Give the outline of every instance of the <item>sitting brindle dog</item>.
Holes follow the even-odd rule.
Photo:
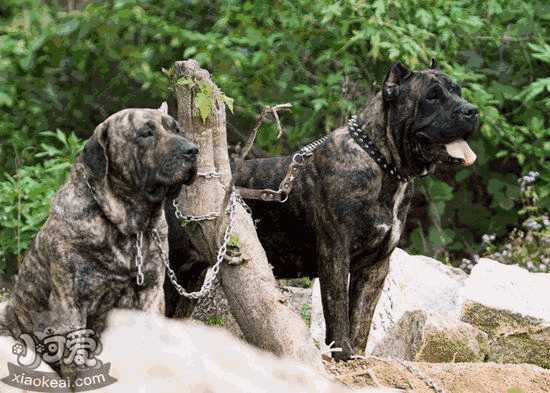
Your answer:
[[[478,127],[478,110],[462,98],[459,86],[436,68],[415,72],[398,63],[392,66],[380,93],[373,97],[358,117],[351,120],[348,128],[340,128],[331,133],[325,143],[315,151],[296,177],[292,191],[285,203],[279,203],[248,200],[254,217],[259,220],[257,231],[277,278],[319,277],[326,325],[326,343],[342,348],[342,352],[335,352],[334,357],[339,360],[349,359],[352,354],[364,352],[374,311],[388,271],[389,257],[400,239],[413,193],[414,178],[431,173],[436,165],[442,163],[471,165],[475,160],[475,155],[465,142]],[[235,185],[256,189],[277,189],[291,162],[291,157],[262,158],[236,163]]]
[[[54,197],[48,219],[39,232],[19,268],[14,289],[1,324],[8,334],[16,338],[22,333],[32,334],[47,331],[63,334],[82,329],[92,329],[98,334],[103,330],[108,312],[115,307],[134,308],[156,312],[163,312],[164,298],[162,289],[165,273],[161,251],[167,252],[167,226],[163,211],[163,202],[167,197],[174,198],[179,192],[183,184],[188,184],[196,174],[197,147],[184,138],[176,120],[158,110],[148,109],[127,109],[114,114],[97,127],[71,171],[69,179]],[[66,376],[73,365],[63,364],[54,366]]]

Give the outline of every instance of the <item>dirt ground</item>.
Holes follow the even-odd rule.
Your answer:
[[[382,387],[398,389],[404,392],[435,393],[550,393],[550,371],[533,365],[524,364],[519,365],[488,363],[426,363],[404,362],[400,363],[395,360],[369,357],[364,359],[358,359],[348,362],[325,361],[325,367],[338,381],[348,386],[356,388],[367,387]]]

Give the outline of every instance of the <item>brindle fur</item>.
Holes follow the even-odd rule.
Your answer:
[[[163,249],[167,246],[167,226],[161,205],[167,194],[177,195],[183,183],[189,182],[196,172],[196,160],[197,148],[183,137],[175,120],[157,110],[143,109],[128,109],[114,114],[97,127],[71,172],[68,180],[54,197],[48,219],[37,235],[29,251],[21,264],[3,322],[4,328],[15,337],[22,333],[43,332],[47,326],[59,333],[65,333],[76,329],[89,328],[99,333],[103,330],[108,311],[115,307],[134,308],[158,312],[163,310],[163,294],[164,268],[158,247],[152,237],[153,228],[159,232]],[[135,241],[138,232],[143,232],[144,283],[141,287],[136,284]],[[86,177],[94,190],[93,194],[86,182]]]
[[[354,353],[364,351],[375,307],[381,292],[389,265],[389,256],[396,246],[402,233],[413,193],[413,181],[403,184],[387,173],[354,141],[344,127],[330,133],[328,141],[316,151],[296,178],[294,188],[287,202],[283,204],[248,201],[258,224],[258,234],[277,278],[285,278],[306,276],[320,278],[323,305],[326,322],[326,343],[333,342],[344,351],[333,354],[336,359],[346,360]],[[436,163],[457,162],[445,153],[444,145],[459,138],[467,139],[477,126],[478,120],[477,109],[462,99],[458,86],[438,70],[412,72],[400,64],[395,64],[388,75],[382,91],[372,99],[358,117],[360,122],[383,155],[406,175],[417,176],[432,172]],[[236,163],[235,185],[253,188],[277,188],[290,162],[290,157],[277,157]]]

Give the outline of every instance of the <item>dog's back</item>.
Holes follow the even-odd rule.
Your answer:
[[[294,187],[285,203],[245,200],[252,210],[259,238],[268,256],[268,260],[274,268],[274,273],[277,278],[290,278],[307,276],[312,277],[316,275],[315,252],[315,237],[306,208],[308,197],[303,184],[304,174],[301,170],[294,183]],[[235,167],[234,175],[235,185],[253,189],[263,189],[267,188],[277,190],[287,171],[292,159],[291,156],[254,159],[239,162]]]

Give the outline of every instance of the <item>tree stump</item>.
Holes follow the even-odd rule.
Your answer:
[[[184,188],[178,197],[178,203],[188,215],[201,215],[214,212],[219,214],[218,220],[204,221],[185,228],[193,244],[205,259],[214,262],[228,220],[224,212],[228,197],[232,191],[231,174],[227,147],[226,128],[225,96],[212,81],[208,72],[204,70],[193,60],[175,62],[175,87],[177,103],[177,117],[188,138],[198,145],[200,152],[198,160],[199,173],[218,173],[219,177],[199,176],[193,185]],[[279,291],[265,252],[259,241],[252,219],[243,206],[238,205],[235,214],[231,255],[241,255],[241,263],[221,263],[220,280],[228,301],[231,312],[248,342],[277,355],[289,357],[303,361],[318,368],[322,367],[320,353],[313,343],[303,320],[286,305]]]

